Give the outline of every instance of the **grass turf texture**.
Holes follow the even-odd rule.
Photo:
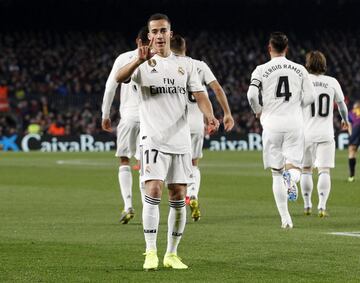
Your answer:
[[[360,282],[360,237],[330,236],[328,232],[360,231],[359,222],[360,183],[359,168],[356,182],[347,184],[347,159],[345,151],[337,152],[337,167],[332,172],[332,190],[328,204],[330,217],[322,219],[316,216],[317,193],[314,189],[314,215],[303,217],[302,199],[290,204],[295,229],[287,231],[280,229],[280,221],[272,195],[270,171],[263,171],[260,152],[207,152],[200,164],[202,175],[200,198],[202,217],[200,222],[193,223],[188,212],[188,221],[183,239],[179,247],[179,254],[191,269],[184,271],[167,270],[162,267],[162,259],[166,246],[167,216],[167,194],[163,194],[158,242],[160,269],[154,273],[142,271],[144,244],[141,222],[141,204],[136,172],[134,176],[134,205],[136,212],[135,218],[127,225],[118,224],[122,203],[117,182],[117,162],[112,153],[0,153],[0,282]]]

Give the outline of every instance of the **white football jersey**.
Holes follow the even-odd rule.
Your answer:
[[[188,119],[191,133],[204,133],[204,118],[203,114],[199,108],[196,101],[194,97],[189,92],[189,112]],[[214,75],[208,66],[205,62],[193,59],[199,76],[200,81],[203,86],[205,92],[208,96],[206,86],[216,79]]]
[[[102,109],[102,118],[109,118],[111,105],[117,88],[118,84],[115,79],[115,76],[118,70],[133,60],[134,57],[137,56],[137,49],[132,51],[126,52],[119,55],[115,61],[109,76],[106,83],[105,92],[103,100]],[[139,98],[136,87],[132,81],[128,83],[122,83],[120,91],[120,113],[121,119],[123,119],[135,121],[139,121]]]
[[[305,139],[306,141],[317,142],[324,142],[334,140],[333,118],[334,102],[339,102],[344,101],[344,95],[340,85],[336,79],[332,77],[324,75],[316,75],[310,74],[309,76],[316,90],[316,97],[314,103],[308,106],[303,109],[305,128],[304,126]]]
[[[263,127],[270,130],[278,132],[286,132],[303,127],[302,107],[301,104],[304,96],[311,96],[312,102],[315,91],[309,77],[307,70],[301,65],[293,62],[284,57],[276,57],[266,63],[258,66],[251,75],[251,85],[257,86],[260,90],[262,102],[262,112],[260,120]]]
[[[177,154],[191,153],[190,131],[187,119],[188,108],[188,92],[196,92],[203,91],[195,65],[192,59],[188,57],[176,56],[172,53],[166,58],[156,55],[151,59],[139,66],[133,74],[132,79],[138,87],[140,95],[140,145],[148,145],[162,152]]]

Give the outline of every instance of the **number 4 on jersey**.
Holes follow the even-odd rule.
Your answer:
[[[285,97],[285,99],[284,101],[288,102],[292,94],[289,89],[289,85],[288,76],[280,76],[279,79],[277,86],[276,93],[276,97]]]

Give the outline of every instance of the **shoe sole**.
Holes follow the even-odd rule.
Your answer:
[[[126,214],[125,216],[121,218],[119,222],[123,224],[127,224],[133,217],[134,219],[134,214]]]
[[[190,201],[190,205],[189,205],[191,209],[191,216],[194,222],[199,221],[201,216],[199,206],[197,202],[194,202]]]
[[[183,270],[188,269],[188,267],[184,268],[175,268],[169,264],[164,264],[164,268],[170,268],[178,270]]]

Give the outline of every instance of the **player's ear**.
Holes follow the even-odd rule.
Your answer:
[[[170,31],[170,38],[174,37],[173,36],[173,31]]]
[[[271,45],[270,43],[268,46],[268,51],[270,54],[272,50]]]
[[[151,36],[149,32],[147,35],[149,41],[151,41]]]

